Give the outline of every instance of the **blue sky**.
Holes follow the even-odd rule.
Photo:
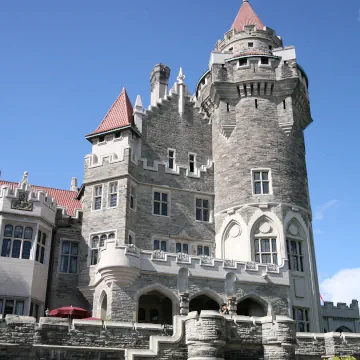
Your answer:
[[[49,1],[41,0],[10,0],[1,2],[0,23],[0,112],[2,149],[0,156],[2,179],[18,181],[25,170],[29,171],[30,181],[35,184],[68,189],[72,175],[82,179],[84,157],[91,149],[84,136],[95,129],[121,90],[125,85],[132,101],[140,93],[147,108],[149,101],[149,74],[156,63],[163,62],[172,68],[172,83],[182,65],[191,92],[207,67],[209,55],[215,44],[230,27],[242,0],[215,1],[211,0],[184,0],[180,2],[161,0],[116,1],[76,0]],[[306,132],[309,180],[314,218],[318,270],[321,281],[334,279],[334,283],[326,292],[326,298],[348,301],[351,296],[360,296],[360,291],[350,296],[347,290],[333,295],[332,290],[337,282],[332,276],[343,269],[352,269],[352,276],[360,276],[358,234],[357,230],[359,194],[357,187],[360,178],[359,161],[359,137],[360,125],[358,112],[360,73],[358,66],[360,51],[360,4],[358,0],[336,1],[251,0],[251,4],[263,22],[283,37],[285,45],[296,45],[299,63],[309,75],[313,122]]]

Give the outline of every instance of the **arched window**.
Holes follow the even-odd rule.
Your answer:
[[[161,251],[162,251],[166,252],[167,250],[167,242],[165,241],[161,241]]]
[[[239,302],[237,305],[237,315],[252,316],[259,317],[263,317],[267,315],[267,312],[264,306],[259,302],[252,298],[248,298]]]
[[[99,243],[99,236],[93,236],[91,242],[91,265],[95,265],[98,263],[99,251],[98,247]]]
[[[274,227],[271,221],[265,217],[260,218],[254,226],[252,231],[253,241],[253,254],[255,262],[265,264],[278,264],[278,256],[277,235],[274,229]]]
[[[105,243],[105,242],[107,239],[107,235],[103,234],[102,236],[101,234],[100,243],[100,247],[103,247]]]
[[[26,227],[24,233],[24,239],[32,240],[33,234],[33,229],[30,227]]]
[[[21,226],[17,226],[15,227],[14,236],[16,238],[23,238],[23,227]]]
[[[115,234],[114,233],[110,233],[108,237],[110,239],[111,239],[115,238]]]
[[[4,236],[7,237],[12,237],[13,235],[13,226],[11,225],[5,225],[4,232]]]
[[[101,320],[106,320],[107,316],[107,296],[105,293],[102,299],[101,306]]]
[[[304,248],[303,243],[305,239],[305,235],[303,230],[301,226],[297,220],[293,220],[289,225],[287,231],[287,237],[286,242],[288,258],[289,269],[293,271],[304,272],[304,252],[303,254]]]
[[[338,328],[337,327],[336,332],[341,332],[339,333],[346,332],[352,333],[353,331],[349,329],[349,328],[345,326],[342,326]]]

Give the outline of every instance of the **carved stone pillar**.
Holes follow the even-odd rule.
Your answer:
[[[184,316],[188,315],[189,311],[189,294],[187,293],[181,293],[179,294],[180,300],[180,315],[184,315]]]

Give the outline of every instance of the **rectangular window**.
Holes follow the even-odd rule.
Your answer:
[[[31,250],[32,244],[33,229],[31,227],[15,226],[7,224],[4,228],[3,236],[0,255],[3,257],[10,257],[20,259],[29,259]],[[31,241],[25,241],[25,239],[29,240]]]
[[[287,250],[288,256],[289,268],[294,271],[304,272],[303,260],[302,243],[301,241],[291,240],[287,240]]]
[[[255,256],[255,262],[265,264],[278,264],[277,251],[277,246],[276,239],[266,238],[257,238],[254,240]]]
[[[253,190],[255,195],[262,195],[269,194],[270,192],[270,184],[269,171],[253,171]]]
[[[168,207],[169,195],[168,193],[155,191],[153,194],[154,194],[153,203],[153,214],[163,216],[168,216]]]
[[[310,332],[309,309],[293,307],[293,318],[296,322],[296,331],[299,332]]]
[[[189,154],[189,172],[193,174],[194,172],[195,174],[195,167],[196,163],[195,165],[196,158],[195,154]]]
[[[102,185],[99,185],[94,187],[94,210],[100,210],[102,207]]]
[[[209,222],[209,200],[207,199],[196,198],[196,220],[199,221]]]
[[[241,58],[239,61],[239,65],[242,66],[243,66],[247,65],[248,61],[248,59],[246,58]]]
[[[154,240],[154,250],[160,250],[166,252],[167,250],[167,243],[164,239],[163,241],[158,240]]]
[[[249,48],[253,48],[254,47],[254,43],[252,42],[248,42],[248,46]]]
[[[117,206],[118,194],[118,183],[117,181],[115,182],[111,182],[109,185],[109,197],[110,207],[115,207]]]
[[[135,185],[131,185],[130,188],[130,196],[129,205],[132,210],[136,210],[136,187]]]
[[[174,169],[175,165],[175,150],[171,149],[169,149],[168,152],[168,168],[170,169]]]
[[[199,245],[197,248],[197,255],[200,256],[204,255],[205,256],[210,256],[210,248],[207,246],[203,246]]]
[[[4,299],[0,298],[0,317],[1,315],[4,317],[7,315],[11,315],[13,314],[23,316],[24,314],[24,307],[25,301],[20,299],[16,300],[12,299]]]
[[[78,242],[64,241],[62,243],[60,259],[60,272],[65,273],[77,273],[78,257]]]
[[[14,312],[15,305],[15,301],[13,300],[6,299],[5,301],[4,312],[4,316],[8,315],[9,314],[13,314]]]
[[[39,262],[43,264],[44,264],[45,259],[46,243],[46,234],[40,231],[38,232],[37,243],[36,252],[35,261]]]
[[[188,254],[188,244],[178,243],[176,243],[176,252],[179,253],[183,253]]]
[[[261,59],[261,64],[264,65],[268,65],[269,63],[269,58],[263,57]]]
[[[10,257],[11,241],[10,239],[3,239],[2,245],[2,249],[1,256],[4,257]]]

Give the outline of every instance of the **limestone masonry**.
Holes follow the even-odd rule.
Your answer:
[[[331,358],[335,355],[351,355],[360,357],[359,310],[357,301],[347,304],[320,303],[305,154],[304,131],[311,121],[307,75],[297,62],[294,46],[284,47],[281,37],[262,23],[247,0],[244,1],[231,28],[211,53],[208,69],[200,78],[193,96],[186,85],[184,73],[181,68],[176,83],[169,87],[170,67],[158,63],[150,74],[151,104],[145,111],[139,95],[133,107],[124,88],[96,130],[85,136],[91,145],[91,153],[85,156],[83,185],[79,188],[76,179],[72,178],[70,191],[30,185],[27,172],[19,183],[0,180],[0,359],[112,359],[241,360],[264,359],[282,360]],[[73,305],[92,311],[92,320],[73,320],[44,317],[46,310]],[[221,315],[219,310],[223,303],[227,303],[229,314]]]

